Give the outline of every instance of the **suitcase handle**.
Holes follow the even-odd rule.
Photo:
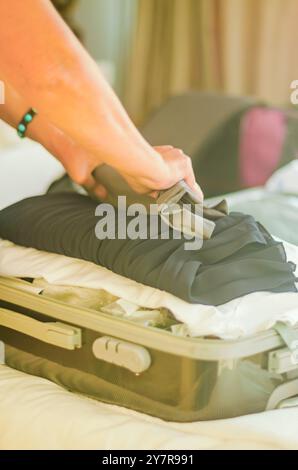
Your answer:
[[[290,399],[294,399],[298,394],[298,379],[295,379],[281,384],[274,389],[269,398],[267,403],[266,410],[271,410],[282,407],[286,407],[286,401]]]
[[[69,350],[73,350],[82,346],[81,333],[81,329],[76,327],[59,322],[42,322],[27,316],[4,308],[0,308],[0,326],[8,328],[44,342],[53,345]]]

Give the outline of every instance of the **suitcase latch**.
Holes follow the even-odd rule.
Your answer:
[[[142,346],[132,343],[127,342],[108,336],[104,336],[95,340],[92,346],[93,353],[96,358],[128,369],[136,374],[143,372],[149,368],[151,364],[151,357],[147,349]]]

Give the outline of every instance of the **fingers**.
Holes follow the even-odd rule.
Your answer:
[[[174,149],[175,148],[171,145],[161,145],[159,146],[154,146],[154,149],[158,152],[162,154],[165,152],[169,151],[170,150]]]
[[[203,201],[203,194],[200,188],[196,182],[190,157],[185,154],[182,149],[175,148],[169,145],[154,146],[155,151],[160,154],[162,158],[152,162],[151,170],[141,175],[132,173],[128,174],[120,172],[134,191],[141,194],[147,193],[155,199],[158,195],[160,190],[167,189],[183,179],[187,183],[197,196],[200,201]],[[88,154],[83,151],[76,148],[72,153],[71,166],[68,171],[73,180],[82,185],[88,192],[92,196],[101,199],[107,198],[107,191],[105,187],[93,177],[91,172],[94,167],[94,163]]]
[[[68,172],[72,180],[78,184],[84,187],[89,194],[97,199],[105,199],[107,196],[107,191],[105,187],[99,182],[94,178],[90,172],[90,166],[88,161],[86,158],[81,160],[77,159],[79,161],[75,161],[78,154],[75,154],[73,160],[72,165]]]
[[[153,198],[153,199],[157,199],[160,193],[160,191],[153,191],[149,193],[149,196]]]
[[[187,157],[187,161],[186,165],[187,173],[184,179],[189,186],[195,193],[201,202],[203,202],[204,198],[203,192],[202,191],[200,187],[197,183],[195,177],[192,165],[191,157]]]
[[[168,165],[170,170],[170,180],[168,186],[169,187],[174,184],[183,179],[187,183],[197,196],[201,202],[204,197],[202,191],[196,181],[193,169],[192,164],[191,158],[184,153],[182,149],[178,149],[170,146],[166,146],[166,151],[164,147],[165,146],[161,146],[159,151]]]
[[[82,185],[86,190],[94,196],[100,199],[105,199],[107,196],[107,191],[105,187],[101,184],[96,181],[92,175],[89,175],[85,180]]]
[[[102,200],[106,198],[107,196],[107,192],[106,188],[102,185],[101,184],[97,184],[93,187],[92,191],[94,195],[98,197],[98,198]]]

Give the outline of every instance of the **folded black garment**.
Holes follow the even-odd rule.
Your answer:
[[[101,265],[117,273],[142,283],[171,293],[189,302],[218,305],[253,291],[296,292],[294,271],[295,265],[287,261],[283,243],[276,242],[266,230],[250,216],[235,212],[218,219],[211,239],[204,241],[202,248],[198,250],[185,250],[185,239],[121,239],[117,238],[100,240],[96,237],[95,227],[99,219],[94,213],[98,203],[85,196],[67,192],[49,194],[26,199],[0,211],[0,237],[11,241],[19,245],[82,259]],[[128,222],[132,217],[125,217]]]

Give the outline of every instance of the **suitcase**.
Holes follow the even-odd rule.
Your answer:
[[[138,324],[100,312],[71,305],[22,290],[22,282],[15,278],[0,278],[0,349],[7,365],[24,372],[49,379],[70,390],[110,404],[119,405],[169,421],[184,422],[228,418],[281,407],[297,405],[298,387],[298,328],[290,328],[283,324],[277,324],[276,328],[243,339],[228,341],[215,338],[200,338],[176,336],[168,331]]]

